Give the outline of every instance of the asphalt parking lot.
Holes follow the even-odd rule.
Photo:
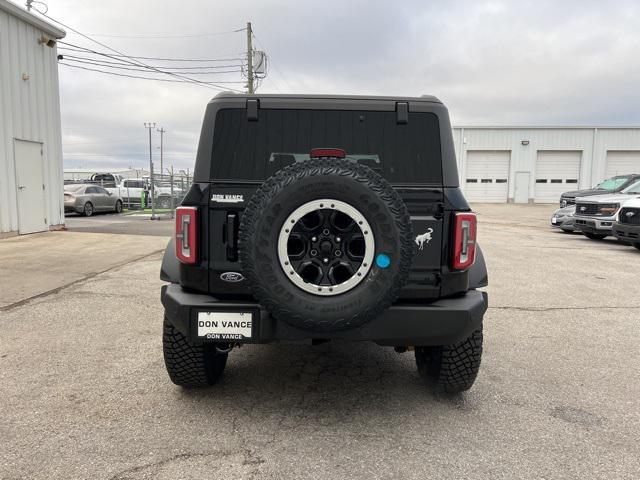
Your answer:
[[[490,308],[485,318],[485,352],[477,383],[469,393],[452,397],[435,396],[422,387],[411,353],[402,354],[370,344],[329,343],[317,346],[246,346],[231,353],[222,383],[204,391],[183,391],[169,382],[163,366],[161,343],[162,309],[159,300],[159,237],[140,250],[136,257],[74,279],[36,297],[0,306],[0,439],[0,479],[32,478],[177,479],[222,478],[471,478],[515,478],[638,479],[640,475],[640,356],[638,348],[640,303],[637,287],[640,252],[611,240],[597,242],[549,228],[550,206],[476,205],[480,218],[480,239],[490,271]],[[70,232],[46,234],[51,246],[85,234]],[[0,267],[14,259],[6,253],[9,239],[0,241]],[[94,232],[108,242],[124,235]],[[14,280],[28,283],[37,270]]]
[[[152,220],[148,214],[131,214],[99,213],[87,218],[81,215],[69,214],[65,217],[65,223],[68,230],[75,232],[106,233],[136,235],[169,236],[172,234],[174,227],[174,221],[170,218],[169,214],[164,214],[158,215],[158,219]]]

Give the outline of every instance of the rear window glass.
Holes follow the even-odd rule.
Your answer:
[[[439,129],[437,116],[431,113],[410,113],[408,124],[397,124],[395,112],[260,109],[258,121],[248,121],[245,109],[224,109],[217,113],[213,143],[211,177],[220,180],[234,180],[263,181],[285,165],[306,160],[311,149],[325,147],[340,148],[346,151],[348,160],[365,164],[393,183],[422,183],[439,184],[442,180],[442,172]]]

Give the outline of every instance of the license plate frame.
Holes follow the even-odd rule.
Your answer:
[[[192,325],[192,338],[200,342],[234,342],[251,343],[256,341],[257,337],[257,323],[259,316],[256,311],[250,308],[244,309],[222,309],[210,310],[202,309],[195,312]]]

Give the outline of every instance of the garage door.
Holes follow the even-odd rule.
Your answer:
[[[465,196],[468,201],[473,202],[500,203],[506,203],[508,196],[508,187],[510,156],[510,151],[467,151],[467,158],[465,188]]]
[[[605,178],[608,178],[613,176],[634,173],[640,173],[640,151],[608,151],[606,163]]]
[[[535,181],[534,201],[537,203],[558,203],[562,192],[578,189],[582,151],[538,151],[536,160]]]

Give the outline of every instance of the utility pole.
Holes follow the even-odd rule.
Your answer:
[[[151,220],[155,220],[155,200],[154,195],[155,191],[154,186],[154,174],[152,152],[152,143],[151,130],[156,128],[156,123],[146,122],[145,121],[144,126],[148,129],[149,135],[149,149],[150,171],[150,194],[152,209]]]
[[[173,219],[175,215],[174,191],[174,172],[173,165],[171,165],[170,176],[171,188],[170,192],[171,196],[171,218]]]
[[[160,170],[161,178],[164,173],[163,166],[163,136],[166,131],[163,126],[161,128],[157,130],[160,134]]]
[[[247,22],[247,66],[248,88],[248,93],[253,95],[254,91],[254,84],[253,61],[252,36],[252,31],[251,22]]]

